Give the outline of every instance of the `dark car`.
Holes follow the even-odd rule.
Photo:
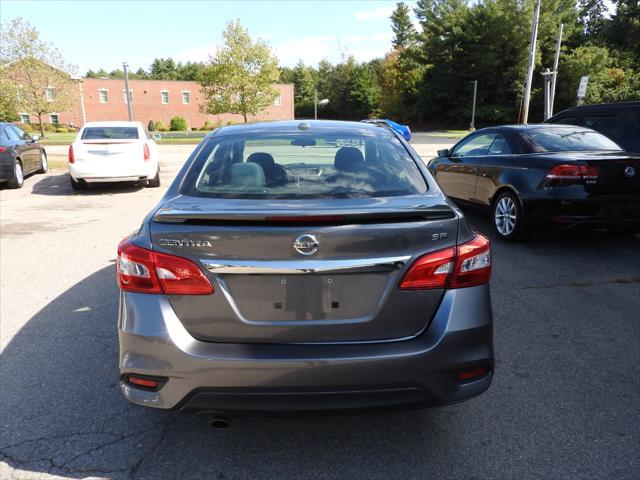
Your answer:
[[[368,123],[375,123],[387,125],[401,135],[406,141],[410,141],[412,136],[409,126],[400,124],[389,119],[368,119],[361,121]]]
[[[454,199],[490,208],[496,232],[501,238],[509,240],[524,236],[532,223],[543,222],[566,228],[584,227],[606,227],[620,231],[637,232],[640,228],[640,155],[626,152],[605,136],[592,130],[576,126],[540,124],[503,126],[481,129],[467,136],[449,150],[441,150],[429,164],[429,168],[446,194]]]
[[[12,123],[0,123],[0,182],[12,188],[19,188],[23,186],[25,176],[32,173],[45,173],[48,168],[47,158],[46,153],[42,145],[35,143],[38,140],[38,136],[31,136],[20,128]]]
[[[613,103],[577,106],[563,111],[555,115],[545,122],[549,123],[568,124],[587,127],[597,131],[612,139],[626,151],[640,153],[640,102],[620,102]]]
[[[222,127],[207,136],[186,162],[162,200],[145,219],[139,231],[119,244],[117,262],[120,296],[119,323],[121,391],[128,400],[147,407],[207,412],[219,416],[255,410],[283,412],[439,405],[460,402],[488,389],[493,373],[492,315],[489,288],[491,257],[488,239],[470,230],[465,219],[440,190],[418,155],[395,132],[382,126],[356,122],[290,121]]]

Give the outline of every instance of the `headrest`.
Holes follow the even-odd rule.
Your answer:
[[[265,175],[261,166],[255,163],[236,163],[231,165],[230,174],[230,183],[235,186],[258,187],[263,187],[265,184]]]
[[[364,170],[364,158],[361,150],[355,147],[341,147],[335,155],[334,167],[337,171],[348,172],[358,172]]]
[[[255,163],[259,165],[264,168],[266,168],[275,164],[275,162],[273,158],[270,154],[262,152],[255,152],[248,156],[247,162]]]

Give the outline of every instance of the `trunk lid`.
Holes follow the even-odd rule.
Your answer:
[[[396,286],[414,259],[425,253],[455,245],[459,219],[439,195],[414,196],[341,200],[252,200],[208,199],[180,196],[166,203],[154,216],[150,230],[153,249],[189,258],[197,263],[212,282],[216,293],[205,296],[168,296],[171,304],[186,329],[196,338],[207,341],[253,343],[369,342],[401,339],[416,335],[428,325],[440,302],[443,292],[439,290],[401,291]]]
[[[110,174],[114,172],[124,175],[128,173],[137,174],[144,165],[144,150],[143,142],[138,140],[114,139],[103,139],[101,140],[82,140],[74,142],[74,148],[75,160],[84,167],[95,169],[96,173],[102,172]]]

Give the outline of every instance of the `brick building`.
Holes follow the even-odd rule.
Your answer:
[[[199,103],[204,103],[199,83],[191,81],[139,80],[129,80],[133,119],[141,122],[146,126],[151,119],[155,122],[161,121],[168,127],[172,117],[179,116],[185,118],[189,127],[196,129],[201,128],[207,120],[216,124],[243,123],[242,115],[232,114],[209,115],[199,112]],[[45,123],[82,125],[86,122],[109,120],[128,120],[124,79],[93,78],[85,78],[78,82],[78,97],[76,105],[72,110],[45,115],[43,119]],[[294,93],[292,84],[276,84],[279,94],[273,104],[257,115],[249,117],[249,121],[262,121],[294,119]],[[37,118],[19,112],[23,123],[37,123]]]

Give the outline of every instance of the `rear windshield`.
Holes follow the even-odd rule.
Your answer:
[[[544,152],[576,151],[599,150],[622,150],[617,144],[602,134],[586,129],[567,126],[568,127],[540,128],[536,128],[524,131],[520,135],[528,151],[533,153]]]
[[[83,133],[81,139],[86,140],[111,139],[138,139],[139,137],[137,127],[87,127]]]
[[[355,135],[296,134],[277,136],[252,136],[212,138],[203,147],[197,156],[182,185],[182,193],[194,196],[222,198],[346,198],[396,196],[421,193],[427,191],[427,185],[415,162],[398,140],[390,136],[381,139]]]

